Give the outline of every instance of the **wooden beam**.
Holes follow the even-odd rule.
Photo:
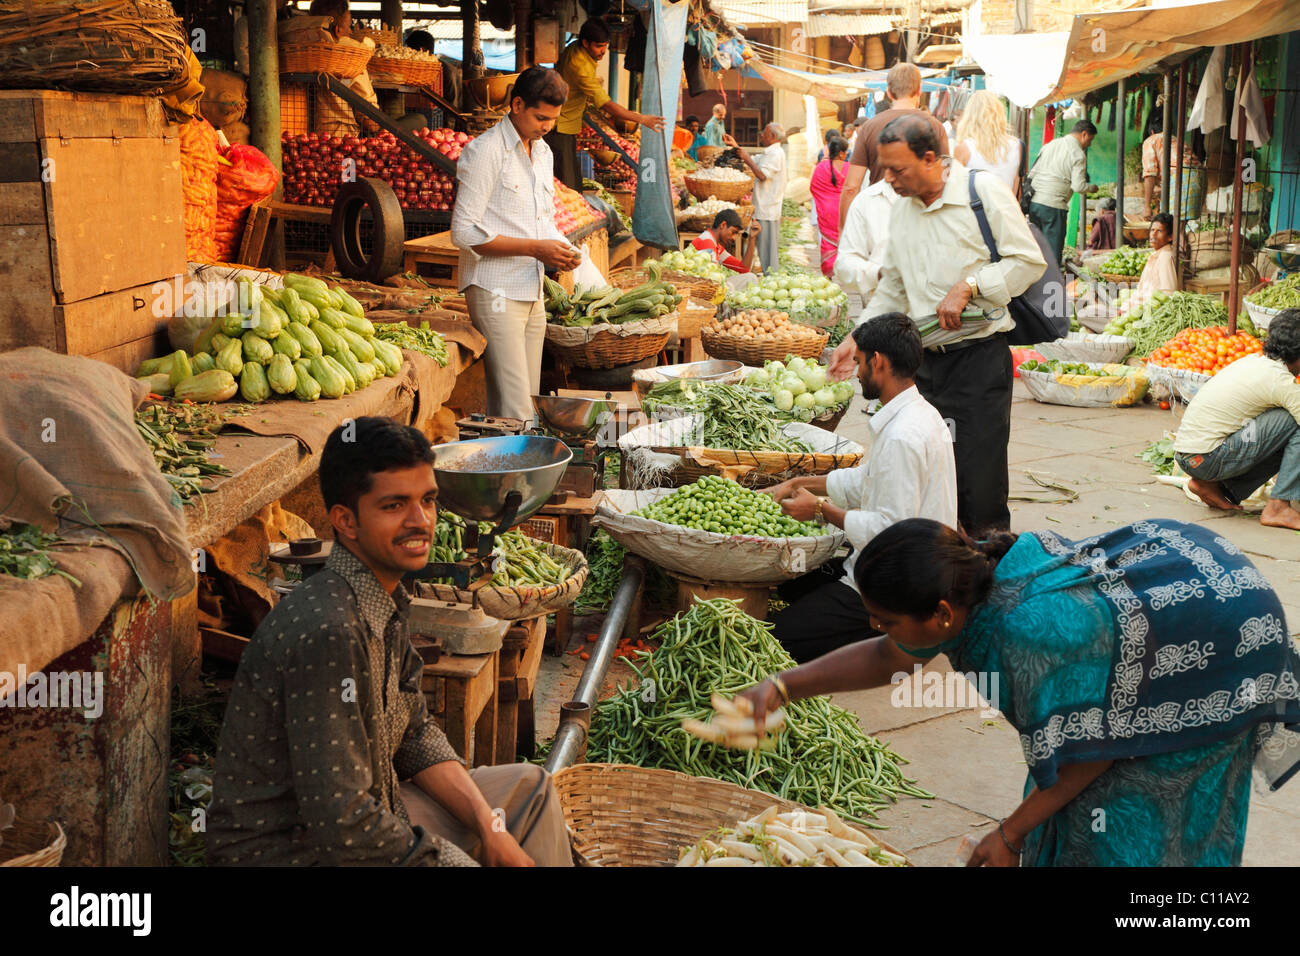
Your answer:
[[[1122,77],[1118,80],[1116,114],[1117,118],[1115,195],[1117,206],[1116,249],[1122,248],[1125,242],[1124,237],[1125,214],[1124,209],[1124,188],[1125,184],[1124,161],[1126,130],[1126,95],[1127,89],[1126,78]]]
[[[1163,77],[1163,97],[1162,126],[1163,144],[1160,177],[1161,193],[1160,212],[1169,212],[1169,182],[1173,132],[1171,125],[1172,114],[1171,103],[1173,90],[1172,71],[1167,70]],[[1179,156],[1181,160],[1181,150]]]
[[[1246,126],[1246,113],[1244,103],[1237,108],[1236,123],[1236,145],[1233,187],[1233,206],[1230,271],[1228,297],[1228,311],[1229,315],[1228,330],[1230,336],[1236,333],[1238,312],[1240,307],[1239,273],[1242,241],[1241,230],[1243,190],[1243,173],[1245,154]],[[1250,73],[1253,56],[1253,41],[1247,41],[1242,47],[1241,64],[1239,78],[1243,79]]]
[[[1174,192],[1172,212],[1175,225],[1174,233],[1176,274],[1181,280],[1182,270],[1182,254],[1185,243],[1182,213],[1183,180],[1184,168],[1181,160],[1184,153],[1183,145],[1187,116],[1186,106],[1188,65],[1185,60],[1179,67],[1177,99],[1176,137],[1180,150],[1179,155],[1180,161],[1174,176]]]

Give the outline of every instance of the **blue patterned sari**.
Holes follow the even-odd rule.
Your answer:
[[[1053,786],[1062,765],[1112,759],[1111,767],[1027,839],[1022,865],[1236,865],[1242,857],[1252,767],[1275,790],[1300,767],[1300,657],[1289,638],[1280,601],[1266,580],[1234,544],[1200,526],[1163,520],[1142,522],[1078,542],[1044,531],[1023,534],[998,564],[991,596],[971,613],[960,635],[933,651],[947,651],[955,670],[999,674],[998,707],[1019,732],[1030,774],[1025,791]]]

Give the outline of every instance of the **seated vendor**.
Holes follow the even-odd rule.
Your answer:
[[[905,518],[926,517],[957,528],[957,488],[952,436],[940,413],[921,396],[913,380],[923,358],[922,340],[912,320],[896,311],[875,316],[854,328],[855,359],[864,398],[882,400],[882,408],[871,417],[871,451],[857,467],[837,470],[828,475],[793,478],[766,491],[780,502],[785,513],[799,520],[811,520],[820,515],[830,524],[845,531],[853,550],[843,563],[835,560],[778,588],[778,595],[790,605],[773,617],[774,635],[799,664],[875,634],[854,579],[854,567],[860,553],[877,534]]]
[[[1134,295],[1144,301],[1157,291],[1167,292],[1178,291],[1181,285],[1175,258],[1174,233],[1174,220],[1170,213],[1160,213],[1152,219],[1149,235],[1149,239],[1152,250],[1140,276]]]
[[[261,623],[241,657],[219,741],[208,827],[208,862],[215,865],[337,865],[506,866],[570,865],[569,845],[559,803],[548,774],[534,765],[510,764],[466,770],[428,710],[420,685],[424,666],[405,629],[410,598],[400,582],[405,573],[426,567],[434,531],[437,493],[430,442],[419,430],[376,417],[361,417],[335,430],[326,441],[320,467],[321,490],[334,533],[333,548],[323,568],[297,586]]]
[[[1116,201],[1112,198],[1108,198],[1102,201],[1100,209],[1092,224],[1086,248],[1091,251],[1107,251],[1115,248],[1116,209]]]
[[[753,238],[757,236],[761,228],[756,220],[751,225],[749,231],[751,239],[740,259],[728,252],[728,248],[744,229],[739,213],[733,209],[724,209],[717,213],[710,229],[701,233],[691,241],[693,248],[708,252],[713,256],[714,261],[737,273],[746,273],[751,271],[757,245]]]
[[[1185,411],[1174,442],[1175,461],[1191,478],[1188,488],[1213,508],[1241,511],[1241,503],[1276,475],[1276,482],[1259,521],[1262,525],[1300,530],[1300,383],[1300,310],[1290,309],[1277,314],[1270,323],[1263,354],[1248,355],[1231,362],[1198,390]]]

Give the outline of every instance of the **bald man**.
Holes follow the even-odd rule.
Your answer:
[[[764,148],[756,157],[752,156],[729,135],[724,136],[725,145],[735,148],[755,177],[753,218],[759,223],[761,230],[756,240],[758,255],[764,271],[773,272],[778,265],[779,229],[786,179],[786,159],[782,143],[785,137],[783,128],[778,123],[769,123],[760,134],[760,145]]]

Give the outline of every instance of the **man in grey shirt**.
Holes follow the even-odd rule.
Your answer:
[[[1090,194],[1097,191],[1098,186],[1087,182],[1087,151],[1097,133],[1095,125],[1085,118],[1077,122],[1070,134],[1055,139],[1042,148],[1028,177],[1033,189],[1033,198],[1029,204],[1028,219],[1046,236],[1059,264],[1063,252],[1069,205],[1074,193]]]

